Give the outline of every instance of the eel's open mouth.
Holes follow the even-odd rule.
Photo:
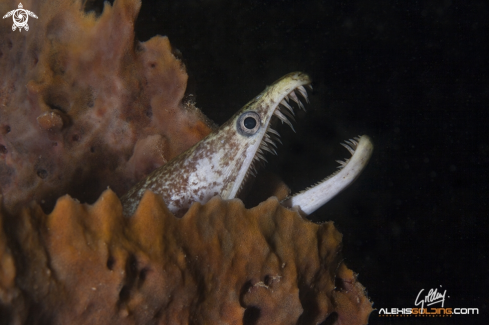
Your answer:
[[[306,74],[295,72],[287,75],[275,82],[243,107],[229,120],[205,138],[171,161],[152,172],[146,179],[142,180],[126,193],[122,198],[124,214],[129,216],[134,213],[145,191],[149,190],[161,196],[172,213],[180,217],[196,202],[205,203],[218,194],[224,199],[232,199],[237,197],[250,175],[256,175],[256,165],[261,161],[266,162],[265,152],[276,154],[276,142],[281,143],[279,133],[271,127],[270,123],[273,117],[288,125],[295,131],[291,122],[294,121],[294,109],[305,109],[302,100],[309,101],[306,87],[310,86],[311,80]],[[365,166],[372,152],[372,146],[368,137],[362,136],[358,141],[354,139],[347,142],[346,147],[354,155],[349,160],[341,163],[343,167],[340,171],[311,188],[291,197],[282,203],[289,207],[297,207],[306,214],[311,213],[352,182]]]
[[[304,86],[300,85],[281,98],[279,103],[275,107],[272,115],[272,119],[268,125],[262,140],[248,171],[251,175],[256,176],[257,173],[256,164],[260,162],[268,162],[265,157],[265,152],[268,152],[274,155],[278,155],[276,150],[277,148],[276,142],[282,144],[279,132],[272,128],[273,119],[277,119],[286,124],[295,132],[296,132],[291,121],[295,123],[295,113],[291,101],[295,102],[298,109],[302,109],[305,113],[306,110],[298,94],[303,97],[306,102],[309,103],[308,95]],[[312,86],[309,84],[304,84],[308,87],[312,90]]]
[[[245,106],[262,116],[261,125],[266,126],[260,143],[255,153],[240,187],[239,193],[250,175],[257,176],[257,163],[266,163],[265,152],[277,155],[276,142],[281,144],[280,135],[271,125],[272,117],[286,124],[295,132],[291,121],[295,122],[295,115],[294,108],[306,110],[301,100],[309,101],[306,87],[312,88],[309,77],[301,73],[291,73],[280,79]],[[338,170],[317,184],[284,200],[282,204],[289,207],[296,207],[304,214],[308,215],[327,202],[353,182],[359,175],[368,162],[374,148],[368,136],[360,136],[341,143],[353,156],[348,159],[337,161],[340,165]],[[260,113],[260,110],[268,104],[268,109]],[[250,114],[248,109],[242,114]],[[247,128],[244,124],[237,127]],[[258,123],[254,127],[259,127]]]

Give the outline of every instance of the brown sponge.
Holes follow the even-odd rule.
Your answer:
[[[144,43],[136,42],[134,36],[134,23],[141,4],[138,0],[116,0],[113,6],[106,5],[100,17],[82,12],[82,1],[59,0],[55,1],[33,1],[25,4],[25,8],[35,13],[39,19],[29,18],[29,31],[12,31],[12,18],[0,20],[0,191],[4,199],[4,208],[13,213],[32,200],[39,202],[47,212],[51,210],[57,198],[67,193],[83,202],[94,202],[108,185],[120,196],[152,170],[170,160],[196,143],[211,131],[211,124],[191,102],[183,100],[188,77],[184,65],[174,54],[167,37],[156,36]],[[0,12],[7,12],[18,7],[18,1],[0,1]]]
[[[245,209],[241,200],[224,201],[217,197],[204,205],[194,204],[183,218],[177,218],[168,211],[161,198],[150,192],[146,192],[135,215],[130,218],[123,217],[120,199],[110,190],[106,190],[94,205],[80,204],[68,196],[59,199],[53,212],[46,216],[37,204],[26,208],[17,216],[2,215],[3,230],[0,234],[0,293],[1,317],[15,323],[44,324],[316,324],[366,324],[372,307],[356,277],[343,263],[340,251],[341,236],[330,221],[319,225],[303,219],[298,213],[281,206],[276,198],[271,198],[252,209]]]

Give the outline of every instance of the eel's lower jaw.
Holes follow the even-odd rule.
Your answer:
[[[360,174],[370,159],[373,149],[373,145],[368,136],[364,135],[360,137],[345,142],[347,143],[342,145],[352,153],[352,157],[345,161],[339,161],[341,169],[337,172],[315,185],[282,201],[281,204],[286,207],[298,209],[303,215],[309,215],[329,201],[336,195],[351,184]]]

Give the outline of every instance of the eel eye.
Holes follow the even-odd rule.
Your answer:
[[[257,113],[250,111],[242,114],[238,119],[237,124],[237,128],[241,135],[250,136],[255,134],[259,129],[261,125],[260,121],[260,117]]]

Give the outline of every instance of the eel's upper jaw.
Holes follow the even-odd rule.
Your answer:
[[[351,184],[360,174],[368,163],[373,151],[373,144],[368,136],[364,135],[341,144],[352,154],[351,158],[344,161],[338,161],[340,170],[313,186],[282,201],[282,205],[292,208],[298,208],[304,215],[309,215],[333,198],[336,195]]]
[[[295,133],[291,120],[295,122],[294,103],[297,108],[305,111],[305,107],[301,101],[302,97],[309,104],[308,94],[305,87],[309,87],[312,91],[311,81],[308,75],[300,72],[294,72],[286,75],[277,81],[255,98],[257,99],[248,110],[254,110],[253,106],[260,107],[257,109],[266,110],[261,112],[263,126],[264,126],[260,140],[253,157],[250,161],[235,196],[239,194],[250,175],[255,177],[257,173],[257,164],[261,162],[266,163],[265,152],[268,152],[277,155],[276,149],[277,147],[276,142],[282,143],[280,139],[280,134],[270,126],[272,117],[275,117],[283,123],[287,124]],[[263,103],[267,103],[267,105],[258,105]]]
[[[299,72],[287,74],[273,85],[271,86],[277,89],[275,98],[271,98],[274,105],[273,115],[284,123],[290,126],[293,131],[296,132],[288,118],[295,122],[295,115],[293,107],[289,104],[292,100],[298,108],[305,111],[305,107],[301,101],[301,96],[308,104],[309,102],[308,95],[305,86],[309,87],[312,91],[311,81],[307,75]],[[267,120],[267,130],[268,132],[270,119]],[[291,81],[287,83],[288,79]]]

